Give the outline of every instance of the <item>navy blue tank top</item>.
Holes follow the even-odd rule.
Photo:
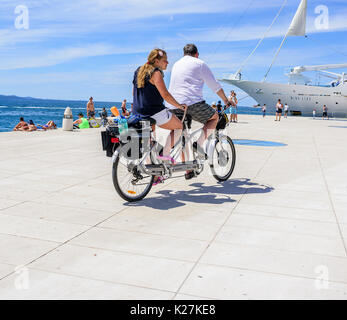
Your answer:
[[[150,77],[146,76],[145,80],[145,84],[143,88],[137,88],[137,75],[140,68],[135,71],[133,82],[134,86],[133,109],[133,113],[146,117],[150,117],[160,112],[166,108],[164,105],[164,100],[157,89],[154,85],[150,83]],[[157,68],[153,72],[157,71],[163,72]]]

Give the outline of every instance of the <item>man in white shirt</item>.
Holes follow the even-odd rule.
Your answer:
[[[215,129],[219,119],[215,109],[204,102],[203,95],[203,87],[205,82],[224,102],[227,107],[234,103],[229,102],[221,86],[216,80],[211,71],[205,62],[199,59],[199,55],[197,47],[193,44],[187,44],[184,48],[184,57],[177,61],[172,68],[169,92],[179,103],[188,105],[187,115],[191,116],[193,120],[200,122],[204,125],[202,134],[198,140],[198,144],[193,145],[194,149],[200,154],[206,156],[201,148],[204,142]],[[184,112],[167,103],[166,104],[167,108],[179,118],[183,117]]]

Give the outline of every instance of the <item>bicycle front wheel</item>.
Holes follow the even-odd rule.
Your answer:
[[[224,181],[228,180],[233,173],[236,161],[236,153],[234,145],[230,137],[224,136],[217,140],[216,140],[213,152],[212,158],[212,162],[210,166],[212,173],[215,179],[219,181]]]
[[[150,191],[152,187],[154,176],[145,175],[139,172],[138,169],[139,160],[129,160],[120,152],[117,157],[113,165],[112,174],[113,183],[116,190],[119,195],[125,200],[129,202],[133,202],[142,200]]]

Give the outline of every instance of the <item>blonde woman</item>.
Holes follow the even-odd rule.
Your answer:
[[[156,124],[161,128],[171,130],[171,132],[164,147],[163,156],[159,157],[162,160],[166,160],[174,163],[174,159],[170,157],[171,146],[176,142],[180,135],[183,128],[181,121],[164,106],[164,100],[178,108],[184,110],[186,105],[178,103],[167,90],[163,77],[164,77],[163,70],[166,70],[168,63],[166,51],[159,49],[155,49],[150,52],[146,63],[135,71],[133,83],[134,84],[133,95],[133,112],[143,117],[150,117],[156,120]],[[159,177],[155,179],[155,184],[161,182],[161,178]]]

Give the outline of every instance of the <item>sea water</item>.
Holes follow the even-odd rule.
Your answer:
[[[70,107],[72,111],[74,120],[78,119],[78,115],[81,111],[86,117],[86,107],[87,101],[50,100],[36,99],[28,98],[27,100],[22,98],[15,101],[4,98],[0,98],[0,132],[12,131],[15,126],[19,121],[19,117],[24,117],[25,121],[33,120],[34,123],[44,125],[49,121],[54,121],[58,127],[62,127],[63,116],[66,107]],[[115,106],[121,111],[121,102],[100,102],[94,101],[96,113],[96,117],[99,117],[99,112],[101,112],[103,107],[105,107],[110,117],[112,115],[110,111],[111,107]],[[254,114],[261,115],[261,109],[259,108],[239,106],[238,111],[239,114]],[[130,104],[128,104],[126,108],[130,110]],[[225,113],[229,113],[228,109]]]
[[[78,115],[81,111],[86,117],[86,107],[87,101],[74,101],[52,100],[38,100],[34,99],[22,100],[19,102],[6,101],[6,97],[5,99],[0,99],[0,132],[12,131],[15,126],[19,121],[19,117],[24,117],[25,121],[33,120],[34,123],[44,125],[49,121],[54,121],[58,127],[62,127],[63,116],[66,107],[70,107],[73,114],[74,120],[78,119]],[[99,112],[101,112],[103,107],[105,107],[110,117],[112,115],[110,109],[112,106],[116,106],[120,111],[121,107],[121,102],[98,102],[94,102],[96,113],[96,117],[99,117]],[[126,107],[130,109],[130,104]]]

